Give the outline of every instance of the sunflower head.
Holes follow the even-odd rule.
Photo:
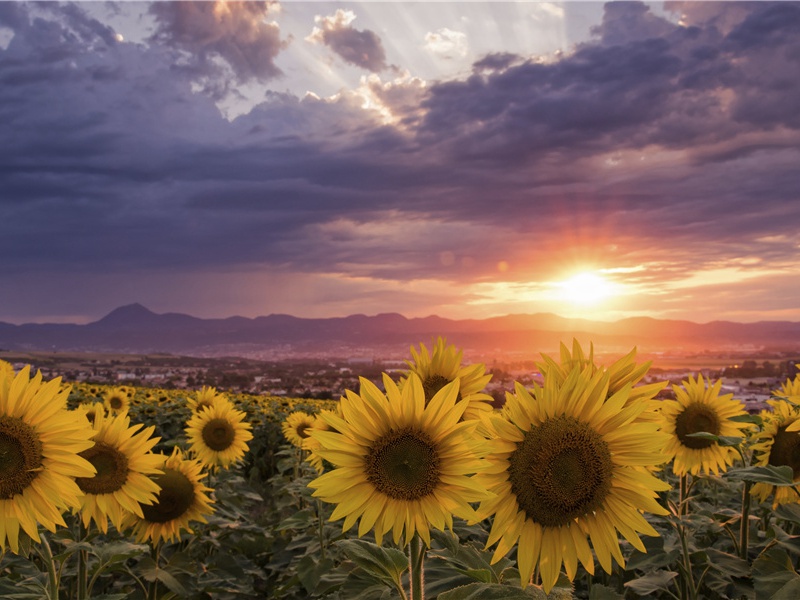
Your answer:
[[[785,401],[768,401],[773,410],[761,412],[763,426],[761,431],[755,435],[753,447],[755,463],[760,466],[789,466],[793,468],[794,481],[800,483],[800,430],[800,407]],[[756,483],[750,492],[762,502],[766,501],[769,496],[774,494],[773,509],[781,504],[798,502],[800,497],[791,486],[779,487],[763,483]]]
[[[331,520],[344,518],[344,531],[349,529],[360,519],[357,535],[362,536],[372,529],[379,544],[390,530],[396,543],[408,542],[416,532],[430,546],[430,528],[441,529],[452,526],[452,515],[470,519],[476,515],[469,503],[488,498],[488,493],[470,476],[483,468],[487,442],[475,435],[476,421],[463,421],[461,417],[468,406],[468,400],[458,400],[458,378],[447,385],[426,402],[422,380],[412,372],[402,390],[385,374],[383,380],[386,393],[382,392],[371,382],[362,378],[360,393],[349,392],[341,401],[342,417],[329,412],[320,415],[331,429],[312,428],[311,436],[320,444],[316,454],[336,467],[308,484],[315,490],[313,495],[336,505]]]
[[[127,388],[123,387],[116,387],[106,391],[103,396],[103,403],[107,411],[112,414],[121,414],[127,412],[130,405],[130,401]]]
[[[155,425],[142,430],[141,424],[131,426],[128,414],[106,415],[98,410],[92,423],[95,433],[93,446],[79,454],[96,468],[96,474],[91,477],[77,477],[76,482],[85,495],[81,502],[81,514],[85,527],[93,520],[102,532],[106,534],[109,519],[119,531],[125,516],[131,513],[142,516],[140,504],[152,504],[159,489],[150,476],[162,473],[160,467],[163,463],[163,457],[151,453],[152,447],[161,439],[153,436]]]
[[[305,440],[309,437],[310,431],[314,424],[315,418],[314,416],[303,411],[294,411],[286,417],[281,426],[283,434],[290,443],[298,448],[304,448]]]
[[[187,398],[187,404],[192,412],[197,412],[210,407],[219,401],[227,401],[225,395],[219,392],[213,387],[203,386],[200,390],[195,393],[193,397]]]
[[[406,377],[401,380],[400,387],[404,386],[410,373],[416,374],[422,382],[426,402],[430,402],[434,395],[445,386],[454,381],[459,380],[459,393],[458,400],[464,399],[468,401],[468,407],[464,415],[464,419],[479,419],[481,415],[492,411],[492,397],[483,391],[491,378],[492,374],[485,374],[485,365],[481,363],[470,365],[462,365],[462,352],[453,345],[447,345],[445,339],[439,336],[430,353],[424,344],[420,344],[419,352],[411,346],[412,361],[406,361],[409,367]]]
[[[221,467],[226,468],[243,458],[248,449],[248,443],[253,437],[250,423],[245,421],[246,414],[242,411],[237,409],[229,402],[215,401],[211,406],[194,413],[187,423],[185,431],[190,444],[190,452],[197,456],[204,466],[214,471]]]
[[[65,526],[62,514],[66,509],[79,509],[82,492],[75,482],[74,477],[91,477],[95,472],[94,467],[79,454],[93,445],[91,439],[94,433],[88,422],[81,414],[67,410],[68,388],[62,388],[60,378],[43,383],[41,372],[30,378],[30,367],[25,367],[16,374],[12,370],[0,369],[0,549],[5,549],[7,543],[13,553],[18,553],[20,528],[34,541],[39,541],[38,523],[53,532],[58,525]]]
[[[336,411],[327,409],[322,409],[316,416],[313,423],[308,431],[308,437],[304,438],[303,443],[303,448],[307,450],[309,454],[306,460],[313,466],[318,473],[322,473],[324,469],[323,458],[316,453],[321,447],[320,443],[313,435],[315,431],[337,432],[328,422],[326,417],[341,417],[340,411]]]
[[[730,418],[745,415],[744,405],[730,394],[720,395],[721,381],[708,385],[701,374],[695,380],[691,376],[679,386],[672,385],[676,400],[664,400],[661,404],[662,431],[670,436],[666,450],[674,460],[673,469],[676,474],[681,475],[688,473],[694,475],[701,472],[718,474],[726,471],[738,455],[734,447],[721,446],[714,440],[692,437],[688,437],[692,434],[704,432],[719,436],[744,437],[748,424],[734,421]]]
[[[594,562],[587,537],[591,539],[597,559],[606,572],[611,572],[611,558],[624,565],[617,535],[621,535],[637,549],[645,550],[638,534],[658,535],[643,517],[642,512],[667,513],[655,500],[656,493],[669,487],[646,470],[662,463],[666,458],[662,451],[667,436],[658,432],[658,423],[640,419],[647,407],[645,400],[630,401],[632,383],[628,383],[615,393],[609,394],[610,375],[606,370],[591,368],[591,363],[579,359],[565,376],[545,377],[543,385],[529,390],[517,382],[514,394],[508,394],[505,410],[484,419],[493,451],[487,459],[492,465],[475,477],[495,495],[479,505],[477,519],[494,518],[487,545],[498,544],[493,559],[495,563],[518,544],[517,558],[523,586],[528,583],[538,563],[544,589],[547,593],[556,584],[562,563],[570,580],[574,578],[579,560],[590,573],[594,573]]]
[[[141,516],[135,515],[126,518],[126,524],[132,527],[134,535],[139,542],[148,541],[155,546],[160,540],[171,541],[179,538],[182,530],[194,533],[190,525],[191,521],[207,522],[205,517],[213,512],[212,499],[206,494],[212,490],[204,485],[201,480],[206,476],[199,461],[186,458],[177,446],[170,457],[162,457],[162,473],[150,476],[160,490],[152,505],[141,504]]]

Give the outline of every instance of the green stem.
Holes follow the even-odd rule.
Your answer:
[[[742,498],[742,513],[741,515],[739,548],[741,559],[748,560],[749,532],[749,517],[751,502],[750,490],[752,483],[746,480],[743,485]]]
[[[688,543],[684,526],[681,523],[678,527],[682,548],[685,586],[688,596],[692,600],[697,600],[697,591],[693,577],[691,559],[689,552]]]
[[[415,533],[410,543],[409,548],[410,560],[409,558],[410,578],[410,600],[424,600],[424,560],[425,552],[422,540],[419,535]]]
[[[160,559],[161,540],[152,548],[152,556],[155,564],[156,574],[158,574]],[[157,600],[158,596],[158,579],[157,577],[150,583],[149,587],[148,600]]]
[[[49,543],[44,535],[40,535],[41,541],[39,546],[40,554],[47,570],[48,576],[48,596],[49,600],[58,600],[59,596],[59,578],[56,571],[55,560]]]
[[[688,496],[689,492],[688,481],[688,474],[684,474],[680,476],[679,483],[679,493],[678,516],[685,516],[688,512]]]
[[[322,503],[318,497],[316,501],[317,505],[318,527],[318,533],[320,546],[321,558],[323,561],[326,557],[326,553],[324,535],[324,525]]]
[[[88,597],[88,589],[87,585],[88,575],[88,550],[81,549],[78,554],[77,596],[78,600],[86,600]],[[82,520],[79,515],[78,519],[79,523],[79,539],[82,543],[88,539],[89,532],[89,528],[84,525]]]

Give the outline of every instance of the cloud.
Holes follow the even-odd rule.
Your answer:
[[[371,30],[358,30],[350,26],[357,16],[350,10],[337,9],[336,13],[331,16],[315,16],[316,25],[306,40],[312,43],[323,45],[329,48],[347,63],[376,73],[388,69],[385,53],[380,37]]]
[[[453,59],[466,57],[468,50],[467,38],[466,34],[445,27],[433,32],[426,33],[425,38],[425,49],[435,56],[444,59]]]
[[[200,76],[218,77],[220,73],[219,58],[229,67],[237,82],[244,83],[252,80],[265,81],[281,76],[282,71],[275,63],[275,59],[288,43],[281,40],[279,24],[268,19],[276,6],[277,2],[244,2],[216,0],[211,2],[201,1],[155,2],[150,5],[150,13],[156,18],[156,28],[150,39],[151,41],[183,52],[182,66]]]
[[[199,92],[184,53],[195,42],[208,63],[225,59],[208,32],[185,42],[175,19],[164,18],[147,44],[118,43],[112,30],[75,5],[0,5],[0,22],[14,34],[0,56],[0,255],[15,258],[0,263],[6,291],[25,281],[28,296],[19,295],[15,315],[26,311],[35,297],[72,282],[69,315],[79,310],[79,293],[118,298],[143,285],[175,286],[158,292],[156,310],[176,310],[166,300],[187,295],[180,282],[213,282],[213,273],[263,274],[261,298],[268,298],[269,281],[308,285],[312,304],[335,286],[336,310],[345,311],[348,290],[370,307],[389,300],[379,290],[404,291],[403,305],[421,307],[443,289],[468,295],[498,282],[511,285],[552,281],[577,266],[623,269],[640,285],[685,281],[696,271],[715,272],[731,267],[765,269],[774,281],[800,260],[797,165],[800,160],[797,67],[797,5],[752,3],[722,28],[713,14],[688,26],[660,19],[633,2],[609,8],[593,39],[547,63],[499,50],[474,62],[472,73],[445,81],[422,81],[406,73],[384,82],[377,74],[365,75],[358,87],[327,98],[271,92],[251,111],[230,121],[222,117],[212,94]],[[333,28],[353,30],[346,12]],[[10,312],[15,295],[7,291],[0,305]],[[105,290],[118,282],[125,294]]]

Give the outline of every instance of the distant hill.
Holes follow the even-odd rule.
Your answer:
[[[610,323],[560,317],[553,314],[519,314],[485,319],[453,320],[440,317],[410,318],[394,313],[367,316],[360,314],[337,318],[310,319],[281,314],[250,318],[203,319],[180,313],[156,314],[138,303],[118,308],[99,320],[85,325],[67,324],[28,324],[16,325],[0,322],[0,348],[10,350],[119,352],[141,354],[163,352],[193,356],[241,356],[261,358],[289,358],[295,356],[357,357],[362,356],[407,357],[409,345],[428,344],[439,335],[463,349],[466,355],[479,356],[522,353],[538,357],[539,352],[556,350],[561,341],[569,343],[574,336],[586,345],[591,341],[604,352],[628,351],[635,346],[642,352],[695,352],[705,350],[773,350],[800,351],[800,323],[772,321],[745,324],[722,321],[701,324],[685,321],[631,318]]]

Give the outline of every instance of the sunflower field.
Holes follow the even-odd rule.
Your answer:
[[[225,393],[209,387],[193,391],[62,383],[0,362],[0,598],[86,599],[246,598],[359,600],[622,599],[715,599],[795,600],[800,592],[800,373],[773,391],[768,410],[749,415],[741,401],[721,391],[721,382],[690,376],[680,384],[644,383],[650,363],[637,363],[635,349],[609,366],[600,364],[576,342],[536,363],[543,380],[528,387],[517,382],[499,409],[485,390],[491,378],[483,364],[464,364],[460,350],[441,339],[413,349],[400,379],[367,380],[335,402]]]

